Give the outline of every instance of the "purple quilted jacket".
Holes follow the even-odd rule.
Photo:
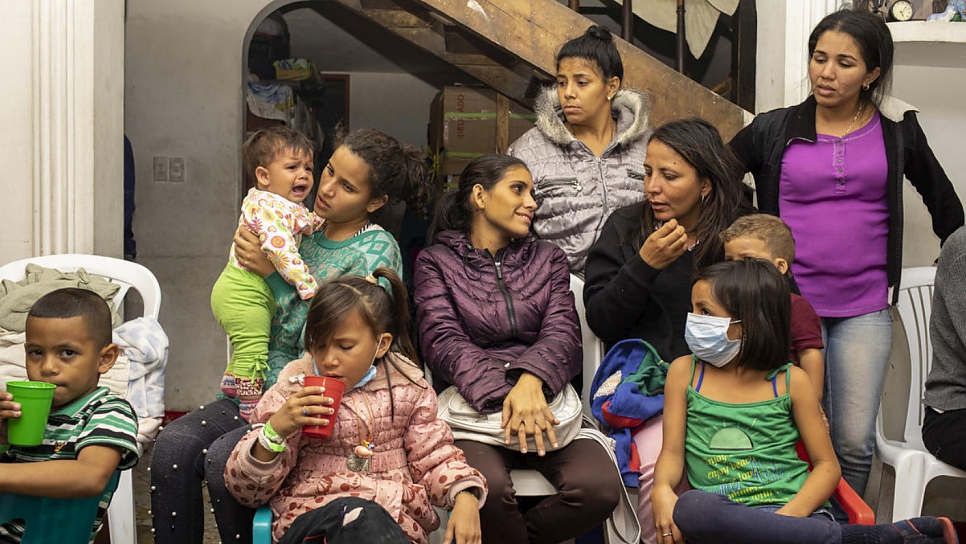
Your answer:
[[[543,380],[545,393],[549,396],[555,395],[582,370],[582,350],[579,324],[570,287],[568,262],[564,252],[551,243],[530,238],[514,241],[493,256],[487,251],[472,248],[466,234],[458,231],[444,231],[437,236],[437,243],[421,252],[415,262],[414,291],[420,344],[424,361],[438,379],[456,385],[471,406],[483,413],[501,410],[504,398],[524,370]]]

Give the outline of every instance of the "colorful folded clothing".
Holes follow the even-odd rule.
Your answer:
[[[639,339],[628,339],[617,343],[608,351],[595,374],[591,389],[591,407],[593,415],[603,423],[605,432],[618,443],[615,451],[623,482],[627,487],[638,487],[639,469],[639,460],[632,434],[650,418],[663,412],[663,393],[668,365],[651,345]]]
[[[259,117],[267,119],[275,119],[287,122],[291,121],[294,102],[294,94],[291,86],[281,83],[271,83],[249,82],[246,94],[246,102],[251,113]]]

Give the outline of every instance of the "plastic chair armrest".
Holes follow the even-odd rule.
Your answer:
[[[834,490],[833,495],[843,509],[848,514],[850,524],[859,525],[875,525],[875,513],[843,478]]]
[[[272,544],[272,524],[273,514],[271,510],[268,506],[261,506],[256,512],[253,521],[253,544]]]

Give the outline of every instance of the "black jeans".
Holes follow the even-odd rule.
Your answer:
[[[770,509],[754,508],[731,501],[727,497],[698,490],[689,490],[682,494],[674,507],[673,516],[674,522],[690,544],[706,544],[740,542],[744,544],[838,544],[842,541],[842,528],[826,514],[818,513],[803,518],[780,515]]]
[[[321,507],[298,516],[277,544],[300,544],[304,542],[335,544],[409,544],[409,540],[399,525],[383,507],[372,501],[354,497],[338,498]]]
[[[945,411],[941,414],[927,406],[925,412],[922,434],[924,444],[928,450],[940,460],[955,467],[966,470],[966,409]]]

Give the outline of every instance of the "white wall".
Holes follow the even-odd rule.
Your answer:
[[[122,122],[123,102],[123,0],[20,0],[0,5],[0,20],[11,27],[5,29],[7,41],[0,52],[0,61],[12,78],[0,107],[0,148],[5,169],[0,214],[5,221],[0,233],[0,263],[42,254],[74,252],[121,256],[123,188]]]
[[[4,226],[0,231],[0,262],[7,262],[31,256],[33,204],[31,182],[33,176],[32,159],[33,135],[32,86],[26,83],[32,71],[30,49],[32,38],[31,7],[29,2],[0,2],[0,20],[4,21],[6,46],[0,48],[0,65],[22,83],[7,85],[4,91],[4,99],[0,101],[0,119],[4,119],[0,132],[0,147],[3,151],[4,173],[2,184],[4,196],[0,201],[0,217],[4,217]]]
[[[963,135],[966,130],[966,106],[963,102],[962,93],[957,90],[966,88],[966,66],[952,67],[927,65],[935,60],[936,52],[925,49],[920,51],[901,43],[896,45],[899,52],[897,59],[905,64],[896,64],[892,94],[918,108],[920,123],[931,147],[955,187],[961,203],[966,199],[966,171],[961,167],[963,154]],[[904,188],[905,233],[903,251],[903,266],[927,266],[932,264],[939,252],[939,240],[932,230],[931,218],[921,198],[908,181]],[[957,53],[959,64],[966,55],[966,43],[962,43]],[[902,56],[906,48],[915,50],[923,56]]]
[[[422,148],[427,143],[427,128],[431,101],[439,89],[407,73],[369,73],[357,72],[350,74],[350,119],[352,128],[372,127],[383,131],[406,143]]]
[[[240,203],[240,151],[242,136],[242,49],[247,30],[269,0],[129,0],[126,34],[125,130],[132,143],[136,161],[137,186],[134,231],[138,246],[138,261],[150,268],[161,282],[163,301],[160,320],[170,339],[169,367],[166,376],[166,401],[168,410],[188,410],[213,400],[226,362],[225,335],[210,313],[209,290],[226,263]],[[182,183],[152,182],[152,160],[154,156],[185,157],[186,180]]]

